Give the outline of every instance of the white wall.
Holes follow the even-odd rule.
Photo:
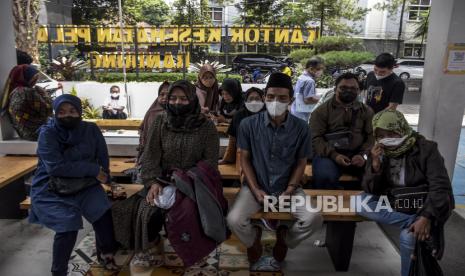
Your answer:
[[[156,82],[131,82],[127,84],[129,97],[131,101],[131,112],[132,110],[131,118],[136,119],[143,118],[146,112],[157,96],[158,87],[162,83]],[[105,83],[93,82],[87,81],[89,82],[62,82],[65,93],[69,93],[73,86],[76,88],[78,96],[88,98],[91,104],[95,107],[101,106],[105,100],[109,95],[110,87],[113,85],[119,85],[122,93],[124,92],[123,83]],[[265,84],[242,84],[243,91],[245,91],[251,87],[257,87],[263,89],[265,88]],[[323,94],[331,89],[321,88],[317,88],[317,94]]]
[[[131,82],[127,84],[128,93],[131,103],[131,118],[143,118],[146,112],[157,96],[158,88],[161,83],[157,82]],[[109,95],[110,87],[113,85],[117,85],[121,88],[121,93],[124,93],[124,83],[106,83],[92,82],[62,82],[65,93],[69,93],[73,86],[76,88],[78,96],[88,98],[91,104],[95,107],[101,106]],[[253,86],[264,88],[265,84],[242,84],[243,91],[244,91]]]

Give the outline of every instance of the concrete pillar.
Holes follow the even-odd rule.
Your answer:
[[[462,120],[464,114],[465,104],[465,75],[449,75],[444,73],[445,63],[445,58],[448,44],[453,43],[465,43],[465,1],[461,0],[433,0],[431,9],[426,54],[426,58],[421,99],[419,126],[419,132],[427,137],[427,138],[438,142],[440,151],[444,157],[447,169],[450,176],[452,177],[456,159]]]
[[[1,33],[0,45],[0,99],[3,99],[3,88],[7,79],[8,75],[10,71],[16,64],[15,39],[13,24],[12,7],[12,0],[4,0],[0,2],[0,35]],[[13,137],[14,132],[9,121],[7,117],[2,117],[0,120],[0,140],[8,139]]]

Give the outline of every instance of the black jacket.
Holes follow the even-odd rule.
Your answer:
[[[424,137],[417,134],[417,140],[415,145],[410,151],[406,153],[405,183],[407,187],[412,187],[427,184],[429,190],[427,198],[422,209],[418,210],[418,215],[428,217],[432,222],[432,234],[436,233],[441,236],[437,239],[443,240],[442,233],[444,224],[450,216],[455,205],[450,178],[445,167],[443,158],[441,155],[435,142],[426,140]],[[366,192],[377,195],[387,195],[392,187],[390,175],[389,160],[385,157],[380,173],[374,174],[372,168],[372,160],[370,156],[367,162],[367,166],[365,172],[362,183],[362,187]],[[442,256],[443,246],[443,241],[439,249],[439,256]]]

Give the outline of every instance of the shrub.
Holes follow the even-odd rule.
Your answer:
[[[375,57],[373,53],[369,52],[364,52],[342,51],[331,51],[333,52],[328,52],[322,55],[322,57],[325,61],[325,64],[327,69],[335,68],[344,69],[352,68],[360,64],[368,61],[372,61]]]
[[[288,55],[294,62],[295,63],[301,63],[301,61],[305,59],[307,60],[312,57],[314,56],[315,52],[313,49],[297,49],[297,50],[290,51],[292,52]],[[305,66],[305,64],[302,65]]]
[[[322,37],[316,40],[312,43],[316,53],[321,54],[332,51],[346,51],[350,50],[355,51],[363,51],[364,49],[363,44],[361,39],[347,37],[335,36],[325,36],[327,37]]]
[[[138,78],[136,73],[127,73],[127,81],[130,82],[160,82],[167,81],[172,82],[183,79],[183,73],[140,73]],[[123,82],[123,73],[97,73],[96,76],[96,80],[99,82],[109,83],[114,82]],[[186,80],[194,82],[197,80],[197,73],[186,73]],[[241,81],[242,79],[240,75],[229,74],[228,78],[232,78]],[[218,74],[217,77],[219,82],[222,82],[226,78],[226,74]]]

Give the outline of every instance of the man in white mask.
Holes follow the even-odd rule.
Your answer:
[[[293,115],[307,122],[308,122],[311,113],[316,103],[318,102],[319,98],[316,94],[316,79],[322,76],[324,68],[324,63],[322,59],[318,57],[313,57],[307,61],[305,69],[301,76],[300,75],[295,86],[295,100],[292,105],[291,112]]]
[[[241,165],[245,178],[243,185],[230,212],[227,217],[229,227],[247,248],[248,259],[251,266],[258,261],[263,251],[261,243],[261,228],[252,225],[250,219],[255,213],[263,209],[265,196],[301,196],[301,200],[305,200],[305,194],[300,185],[307,161],[311,154],[311,135],[307,124],[302,120],[290,114],[288,109],[293,100],[293,89],[290,77],[282,73],[273,73],[270,78],[265,89],[265,99],[266,110],[243,120],[240,125],[238,134],[237,143],[241,153]],[[322,216],[317,213],[312,213],[303,206],[295,206],[296,208],[291,213],[296,219],[294,224],[289,228],[285,226],[279,226],[276,232],[276,243],[273,249],[273,256],[278,262],[282,262],[286,256],[288,247],[295,248],[300,242],[309,237],[322,226]]]
[[[396,64],[396,61],[392,55],[388,53],[382,53],[375,60],[374,71],[369,73],[366,80],[367,97],[366,102],[373,110],[375,114],[386,109],[396,110],[397,106],[402,103],[405,86],[404,81],[393,72],[393,69]]]
[[[106,99],[102,107],[103,111],[102,116],[105,119],[127,119],[127,115],[124,111],[126,107],[126,99],[125,97],[120,95],[120,89],[118,86],[114,85],[110,88],[110,97]]]

